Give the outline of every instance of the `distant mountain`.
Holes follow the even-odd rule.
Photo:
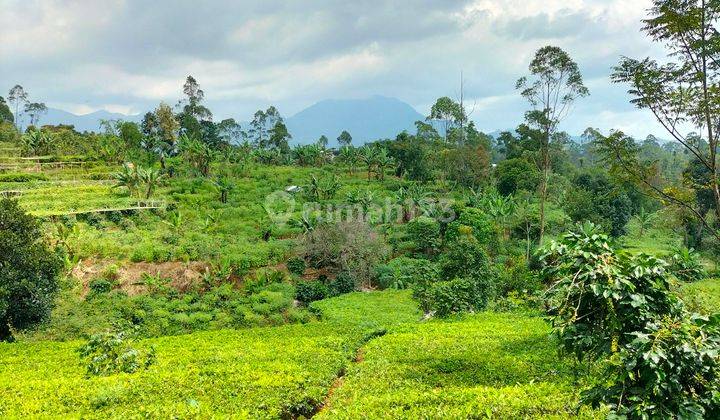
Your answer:
[[[393,138],[404,130],[415,132],[414,122],[426,118],[408,104],[397,99],[380,96],[374,96],[366,99],[324,100],[309,107],[286,119],[286,124],[295,144],[307,144],[315,142],[322,134],[328,137],[330,146],[337,146],[337,137],[344,129],[352,135],[354,145],[361,145],[367,142],[387,138]]]
[[[100,131],[100,120],[121,119],[126,121],[139,122],[143,119],[141,114],[133,115],[127,115],[101,110],[82,115],[77,115],[60,109],[48,108],[48,112],[40,118],[40,125],[58,125],[60,124],[73,125],[78,132],[89,131]]]

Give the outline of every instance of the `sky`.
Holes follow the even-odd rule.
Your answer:
[[[17,83],[25,87],[31,100],[79,114],[101,109],[128,114],[145,112],[163,101],[174,104],[180,99],[183,80],[190,74],[198,80],[217,119],[230,117],[247,121],[255,110],[274,105],[287,117],[323,99],[365,98],[375,95],[397,97],[426,115],[435,99],[442,96],[459,97],[461,71],[464,78],[464,95],[473,120],[485,132],[518,126],[528,105],[514,88],[516,80],[527,73],[527,67],[536,49],[553,44],[567,51],[578,64],[592,95],[579,101],[561,128],[575,135],[587,128],[618,129],[639,137],[652,133],[662,136],[662,130],[647,111],[637,110],[628,102],[627,86],[611,84],[609,75],[622,56],[663,58],[663,47],[652,43],[639,31],[651,0],[457,0],[355,1],[193,0],[0,0],[0,96]]]

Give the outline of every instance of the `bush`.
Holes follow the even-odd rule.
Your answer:
[[[669,289],[670,281],[662,260],[643,255],[629,256],[614,252],[606,235],[599,234],[595,226],[587,224],[578,231],[566,234],[561,241],[550,244],[543,256],[546,275],[556,281],[550,289],[547,307],[552,320],[554,334],[560,338],[563,349],[575,353],[578,359],[604,360],[605,371],[595,387],[584,393],[582,399],[596,407],[608,405],[613,416],[624,418],[717,418],[720,413],[720,319],[714,317],[710,319],[688,313]]]
[[[298,276],[302,276],[306,268],[305,260],[299,257],[293,257],[287,260],[287,267],[289,272]]]
[[[36,219],[22,210],[16,201],[3,198],[0,202],[0,340],[11,339],[11,329],[20,330],[31,327],[46,319],[49,314],[58,286],[57,278],[63,266],[62,259],[40,240],[43,236]]]
[[[510,293],[523,294],[533,294],[541,289],[541,282],[538,276],[528,268],[528,263],[523,256],[508,258],[502,266],[499,272],[496,288],[499,297],[507,297]]]
[[[351,275],[347,273],[343,272],[338,274],[334,280],[330,284],[330,295],[335,296],[352,292],[355,290],[355,283]]]
[[[303,282],[299,282],[296,286],[295,298],[302,303],[306,305],[315,301],[327,298],[330,294],[327,285],[319,281],[305,281]]]
[[[78,349],[81,359],[86,360],[87,364],[87,376],[104,376],[119,373],[133,373],[141,369],[146,369],[155,362],[155,350],[151,347],[149,351],[143,352],[129,346],[127,342],[127,337],[125,333],[105,333],[93,335],[85,345]]]
[[[302,246],[305,260],[314,268],[325,268],[337,273],[346,272],[351,276],[355,284],[369,288],[375,276],[375,267],[384,260],[388,252],[387,246],[381,236],[377,234],[367,222],[360,220],[353,220],[318,226],[305,236]]]
[[[102,294],[110,292],[114,288],[114,283],[109,281],[105,279],[96,279],[92,281],[88,285],[91,294]]]
[[[434,263],[428,260],[405,257],[400,257],[390,261],[388,264],[377,267],[378,275],[378,285],[383,288],[404,289],[413,287],[417,281],[427,277],[437,279],[437,269]]]
[[[13,182],[17,183],[21,183],[35,181],[48,181],[48,177],[44,174],[24,173],[7,173],[5,174],[0,174],[0,183],[6,182],[7,183]]]
[[[706,277],[707,274],[700,260],[700,255],[691,248],[680,248],[673,253],[669,258],[670,264],[668,268],[669,272],[674,275],[679,280],[687,282],[692,282],[700,280]]]
[[[464,236],[450,244],[445,253],[440,256],[439,273],[435,274],[434,265],[417,266],[418,279],[414,289],[414,296],[419,299],[423,309],[427,311],[435,311],[438,316],[446,316],[450,314],[466,311],[475,311],[484,309],[495,294],[494,283],[496,276],[495,272],[484,249],[473,236]],[[439,282],[434,281],[438,278],[443,280]]]
[[[489,299],[489,284],[478,282],[472,279],[464,278],[459,278],[448,281],[442,281],[433,285],[430,293],[432,301],[431,306],[437,316],[444,317],[454,314],[478,310],[482,310],[487,306]]]
[[[446,241],[451,242],[456,240],[461,237],[469,234],[475,237],[481,245],[486,246],[496,244],[498,233],[490,216],[481,210],[476,208],[466,207],[461,212],[457,220],[449,224],[446,234]]]
[[[415,248],[418,252],[427,256],[434,255],[438,250],[442,242],[440,235],[440,224],[435,220],[426,216],[421,216],[413,219],[407,224],[407,230],[409,238],[414,244]]]

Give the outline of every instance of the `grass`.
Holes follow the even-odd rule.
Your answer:
[[[406,326],[395,333],[386,335],[369,343],[363,350],[358,363],[353,364],[339,387],[334,390],[322,418],[528,418],[548,417],[576,418],[577,395],[572,373],[572,365],[558,356],[554,342],[548,338],[549,328],[541,319],[518,315],[483,313],[456,320],[444,321],[435,320],[415,325]],[[579,417],[592,417],[592,411],[582,411]]]
[[[710,278],[692,283],[684,283],[679,286],[678,293],[691,310],[705,314],[711,314],[720,313],[720,279],[714,278]]]

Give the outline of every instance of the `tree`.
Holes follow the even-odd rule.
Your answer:
[[[249,135],[253,142],[258,148],[263,149],[267,148],[271,130],[274,129],[278,122],[282,122],[283,120],[279,112],[274,106],[270,106],[266,111],[259,110],[254,114],[253,119],[250,125]]]
[[[720,219],[720,187],[718,183],[718,128],[720,124],[720,35],[717,25],[720,14],[720,2],[712,0],[655,0],[642,29],[653,41],[664,44],[668,50],[669,63],[661,64],[649,58],[641,59],[623,58],[613,73],[613,82],[630,84],[629,94],[633,96],[632,102],[637,108],[649,110],[672,138],[682,145],[687,152],[708,169],[709,181],[706,187],[712,191],[715,220]],[[688,210],[720,239],[720,233],[711,224],[703,214],[684,198],[653,183],[647,176],[651,169],[637,158],[637,150],[630,148],[626,137],[619,132],[606,138],[605,150],[616,159],[623,158],[622,169],[656,195]],[[688,124],[695,128],[697,135],[684,135],[679,131]]]
[[[0,98],[0,122],[6,122],[13,123],[14,121],[14,117],[10,109],[5,100],[1,95]]]
[[[352,175],[354,172],[358,162],[359,158],[359,154],[357,150],[351,146],[345,146],[340,149],[340,158],[342,162],[348,165],[349,174]]]
[[[442,122],[444,125],[444,132],[445,142],[448,142],[450,131],[456,124],[458,121],[462,120],[461,114],[461,109],[460,105],[449,97],[440,97],[431,108],[430,114],[425,120],[434,120]]]
[[[557,130],[559,124],[569,113],[574,102],[578,98],[589,95],[588,89],[584,86],[581,74],[577,65],[566,52],[557,47],[547,46],[538,50],[529,66],[530,76],[520,78],[515,86],[535,109],[526,113],[526,118],[529,124],[536,127],[542,134],[539,161],[542,174],[540,185],[540,245],[543,241],[545,226],[545,203],[547,199],[548,185],[551,170],[550,145],[551,140]]]
[[[338,143],[340,147],[347,146],[351,146],[352,144],[352,137],[349,132],[343,130],[337,139]]]
[[[203,133],[203,129],[202,122],[212,122],[212,114],[210,110],[202,104],[204,97],[204,92],[200,87],[198,83],[192,75],[187,77],[183,87],[183,92],[187,99],[180,102],[182,110],[177,117],[183,132],[189,135],[201,138]]]
[[[47,106],[43,103],[32,102],[34,103],[26,103],[24,107],[24,113],[28,114],[30,118],[30,126],[36,126],[39,122],[40,116],[47,113]]]
[[[14,114],[15,118],[15,126],[18,131],[21,131],[19,114],[21,105],[23,105],[28,102],[28,95],[22,86],[16,85],[9,91],[8,98],[9,103],[13,105],[15,110]]]
[[[55,294],[58,289],[57,279],[62,267],[62,259],[42,241],[43,235],[38,222],[33,216],[26,214],[14,200],[4,199],[0,201],[0,340],[12,339],[12,330],[22,330],[36,325],[46,319],[50,312]]]
[[[159,145],[158,150],[162,167],[165,168],[165,157],[175,151],[180,125],[175,118],[175,117],[170,106],[163,102],[161,102],[154,112],[155,116],[157,135],[161,141]]]
[[[390,156],[388,154],[387,149],[383,148],[379,148],[376,154],[374,162],[377,169],[377,176],[380,181],[384,181],[385,177],[385,172],[386,168],[391,166],[395,164],[395,160]]]
[[[323,150],[327,148],[329,140],[328,139],[325,135],[320,135],[322,136],[318,139],[317,144]]]
[[[359,149],[359,159],[366,165],[367,169],[367,175],[369,181],[376,164],[376,159],[378,152],[377,148],[366,145]]]
[[[637,222],[639,229],[639,236],[642,237],[646,231],[652,228],[657,218],[657,214],[646,211],[645,208],[641,208],[639,212],[633,217]]]
[[[148,168],[138,168],[137,173],[140,180],[145,184],[144,199],[150,199],[153,194],[155,189],[159,184],[164,177],[164,174],[154,168],[150,167]]]
[[[289,146],[289,141],[292,137],[282,119],[278,120],[270,131],[270,136],[268,142],[269,148],[278,150],[283,154],[288,153],[290,149]]]

